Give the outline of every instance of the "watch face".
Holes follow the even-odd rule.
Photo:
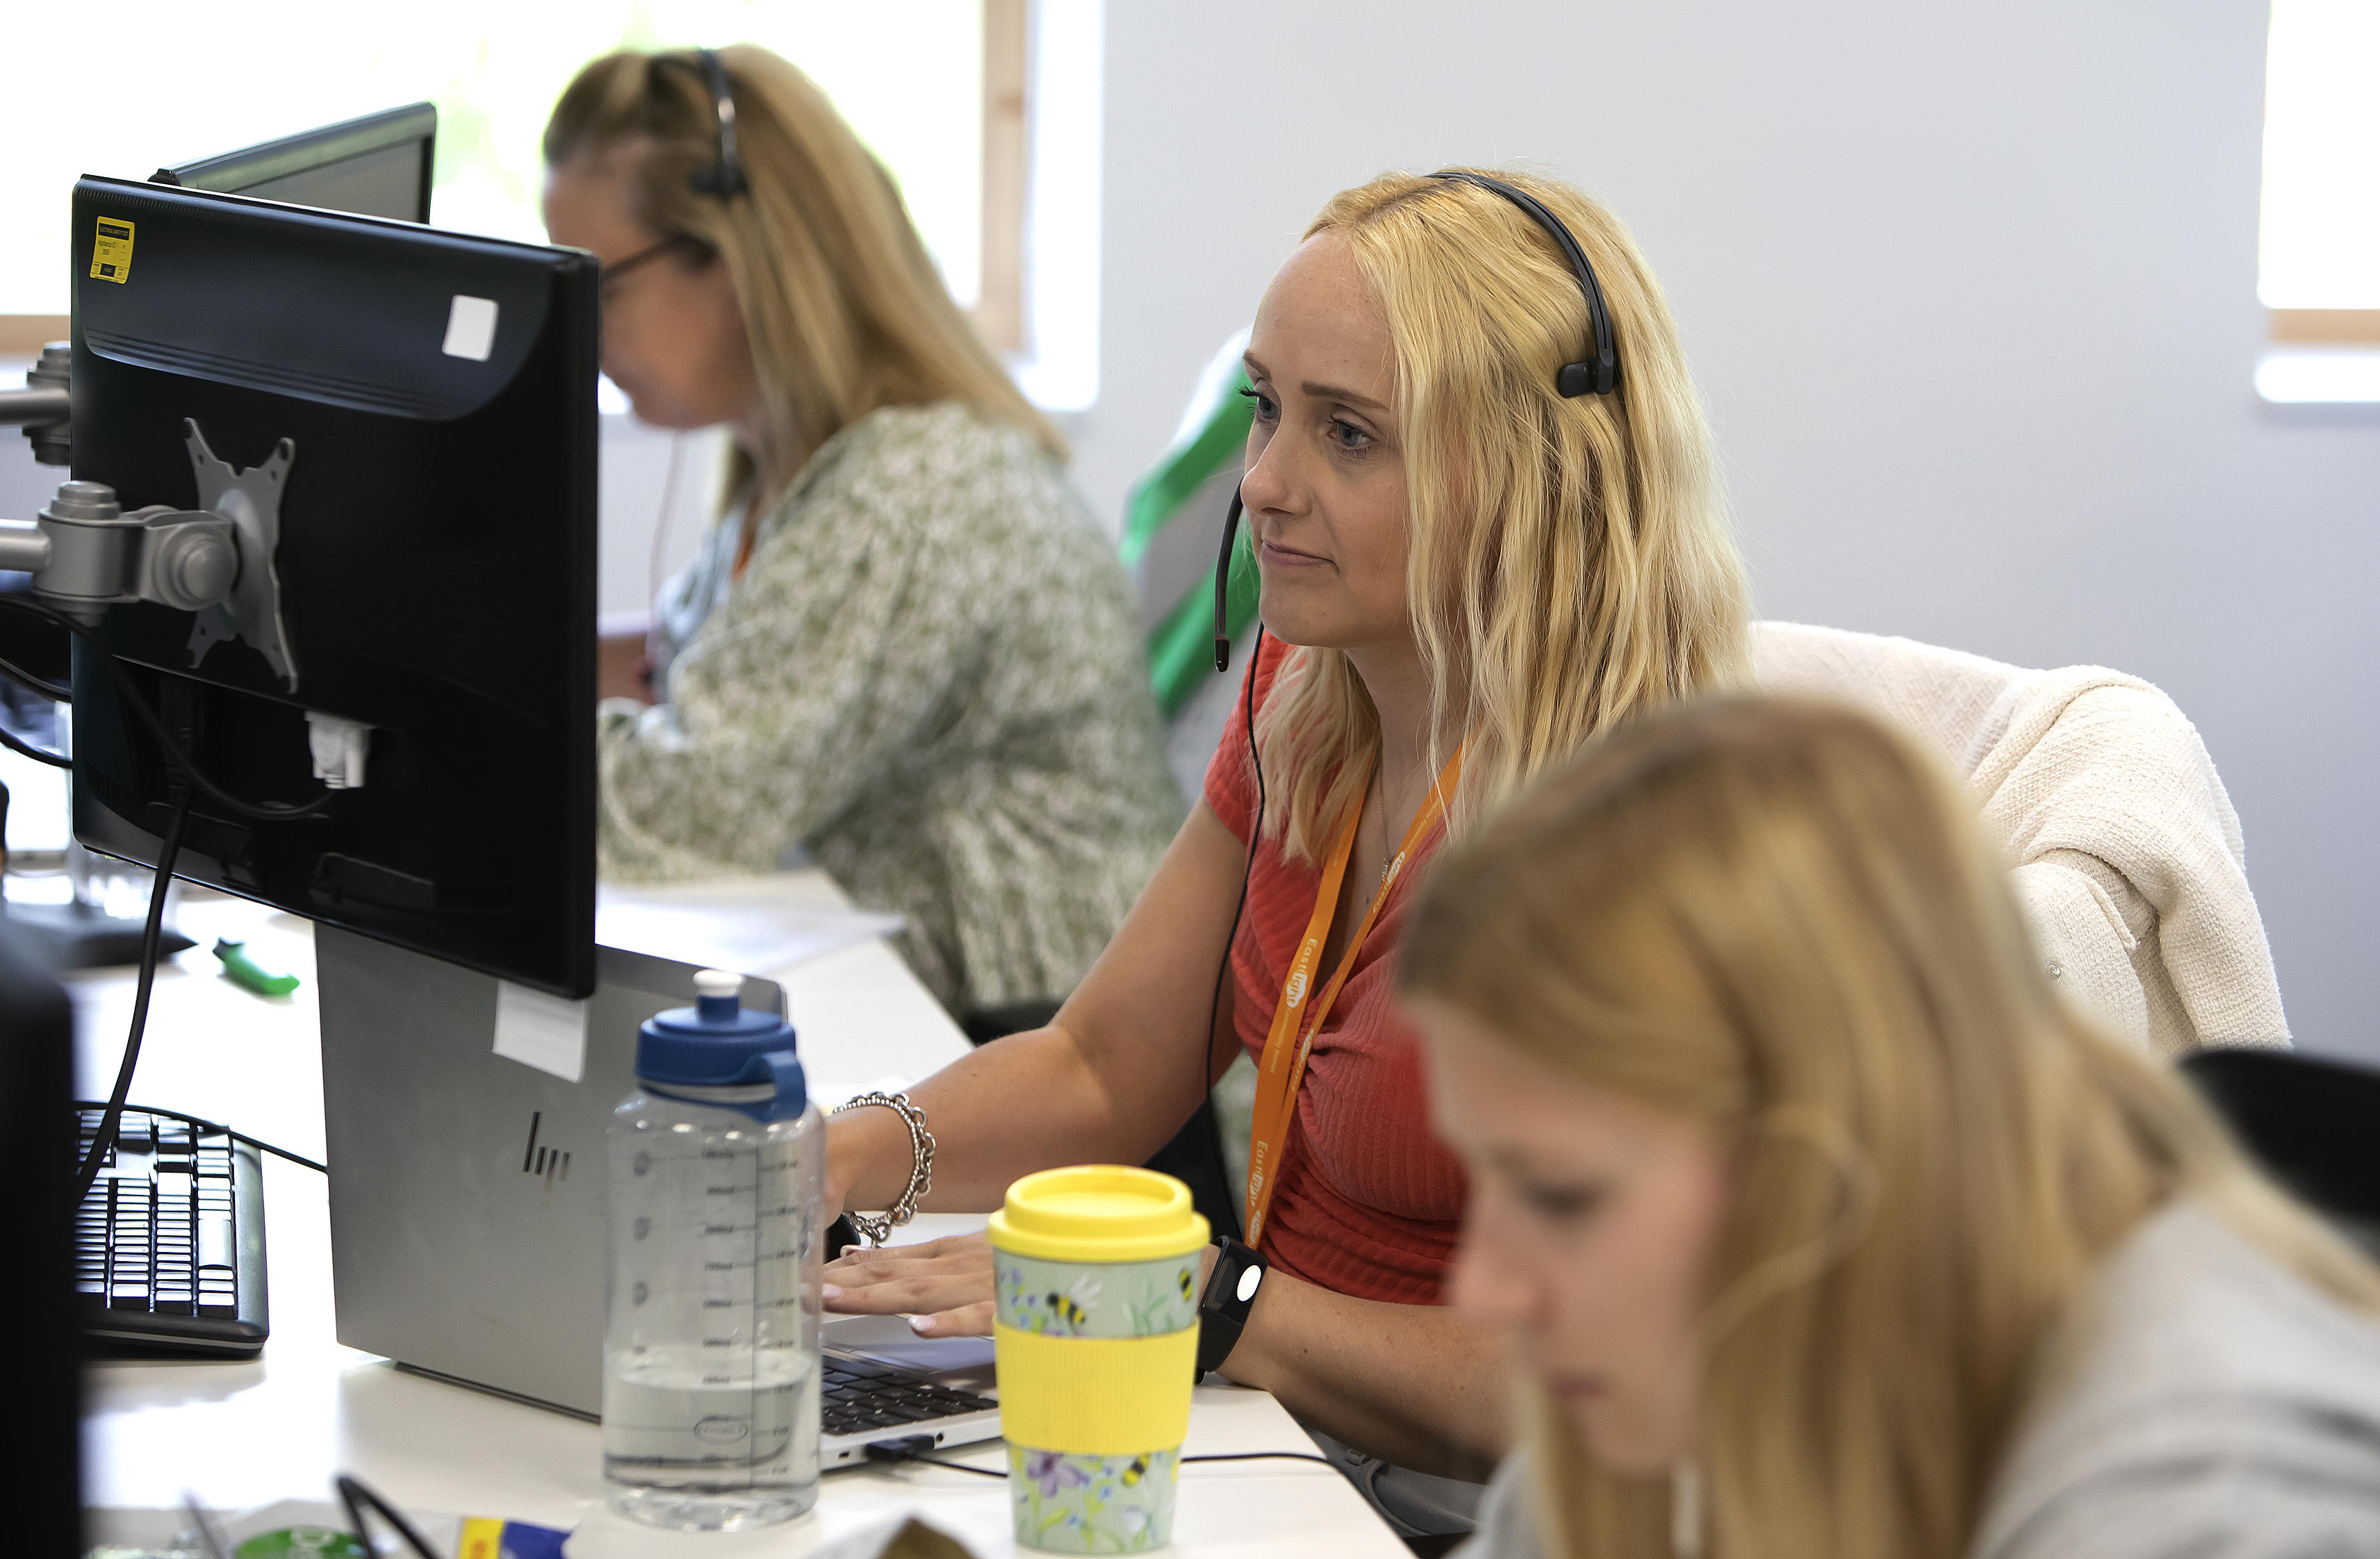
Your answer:
[[[1237,1300],[1243,1304],[1251,1301],[1257,1290],[1264,1275],[1264,1268],[1251,1265],[1241,1273],[1238,1279],[1236,1292]]]

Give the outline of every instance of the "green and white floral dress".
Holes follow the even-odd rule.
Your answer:
[[[743,575],[733,573],[741,519],[725,519],[657,602],[660,706],[608,702],[600,712],[600,869],[617,881],[771,870],[803,849],[861,904],[906,915],[903,951],[928,987],[956,1013],[1064,997],[1119,926],[1179,823],[1183,806],[1168,772],[1135,613],[1120,562],[1049,456],[1021,434],[948,404],[880,409],[830,439],[759,525]]]

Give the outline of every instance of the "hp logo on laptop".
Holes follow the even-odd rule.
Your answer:
[[[571,1156],[569,1152],[537,1142],[542,1116],[540,1112],[533,1112],[521,1172],[542,1178],[547,1190],[551,1191],[558,1181],[567,1180]]]

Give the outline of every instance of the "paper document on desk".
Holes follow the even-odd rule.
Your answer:
[[[762,892],[723,890],[705,885],[632,887],[598,884],[596,937],[599,945],[759,976],[898,932],[906,925],[902,916],[793,901]]]

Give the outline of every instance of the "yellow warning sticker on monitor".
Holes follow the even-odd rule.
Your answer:
[[[121,284],[128,280],[134,240],[134,224],[128,220],[102,217],[97,222],[91,276]]]

